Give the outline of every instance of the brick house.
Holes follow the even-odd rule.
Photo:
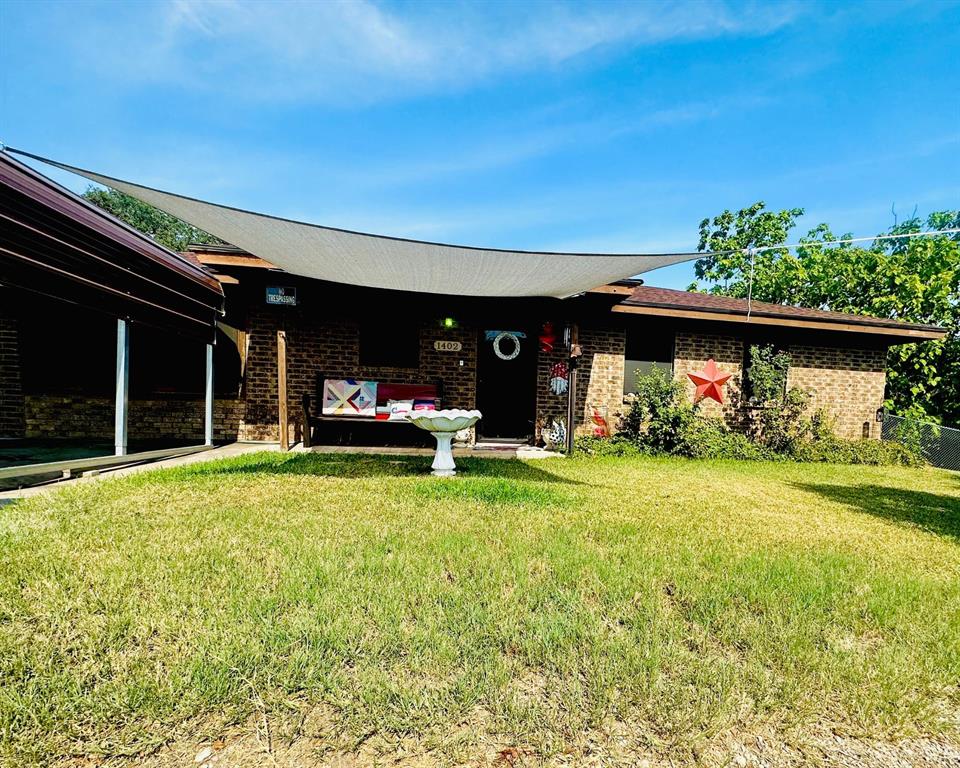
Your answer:
[[[884,400],[886,350],[891,346],[942,337],[941,329],[878,319],[753,302],[748,318],[746,301],[650,287],[631,280],[602,286],[571,299],[497,299],[431,296],[331,284],[292,275],[233,247],[195,247],[185,256],[216,273],[223,284],[227,310],[221,328],[235,329],[219,341],[237,352],[224,358],[216,376],[236,388],[217,397],[214,414],[216,439],[279,440],[278,332],[285,334],[288,440],[302,440],[301,400],[305,394],[315,398],[324,378],[412,384],[442,382],[443,406],[481,409],[486,415],[477,427],[479,439],[538,440],[541,427],[567,414],[567,394],[550,388],[554,366],[569,362],[563,332],[576,324],[582,355],[579,359],[576,413],[579,434],[591,434],[595,412],[614,425],[637,371],[659,366],[694,390],[686,374],[701,369],[710,357],[732,377],[726,386],[726,405],[707,402],[704,407],[738,428],[751,406],[743,395],[744,369],[751,344],[771,344],[791,354],[788,384],[810,391],[813,404],[833,414],[838,433],[848,438],[879,437],[876,415]],[[132,402],[132,428],[159,429],[183,439],[198,435],[199,421],[173,416],[157,421],[167,395]],[[28,397],[28,420],[38,432],[44,428],[38,411],[49,406],[61,412],[68,403]],[[267,304],[267,290],[278,287],[296,295],[297,306]],[[492,331],[506,331],[519,340],[500,343],[503,359],[494,352]],[[548,321],[556,337],[552,351],[543,351],[540,338]],[[102,430],[109,431],[109,413],[100,418]],[[385,444],[394,437],[385,429],[380,433]],[[321,441],[339,439],[334,428]]]
[[[148,322],[131,324],[133,347],[128,419],[130,436],[194,441],[209,436],[204,404],[204,364],[213,372],[212,434],[215,441],[242,440],[296,441],[305,438],[304,397],[311,398],[314,414],[324,382],[350,379],[377,382],[380,388],[434,387],[442,407],[479,408],[484,414],[474,437],[486,441],[539,441],[546,426],[572,416],[579,434],[591,434],[600,420],[614,428],[637,371],[659,367],[694,390],[686,375],[713,359],[730,377],[724,406],[710,402],[703,406],[738,429],[751,409],[744,373],[752,344],[772,345],[791,354],[788,385],[802,387],[835,418],[838,433],[848,438],[878,437],[876,417],[884,398],[886,352],[889,346],[941,338],[945,332],[937,327],[753,302],[651,287],[619,277],[694,258],[699,254],[559,254],[475,249],[353,233],[239,211],[62,166],[149,202],[246,249],[230,246],[196,246],[180,257],[185,267],[217,279],[226,309],[217,326],[214,346],[179,336]],[[0,279],[0,437],[108,438],[114,431],[113,361],[116,317],[91,304],[70,305],[4,288]],[[317,441],[392,443],[400,433],[372,419],[322,420]]]

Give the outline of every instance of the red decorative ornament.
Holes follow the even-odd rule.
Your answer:
[[[723,404],[722,386],[730,379],[732,374],[723,373],[718,370],[715,361],[711,358],[706,363],[702,371],[687,374],[690,379],[696,386],[696,392],[694,398],[695,403],[704,398],[709,398]]]
[[[591,417],[595,426],[594,431],[594,436],[599,437],[610,437],[610,431],[608,423],[605,417],[600,414],[596,407],[592,407],[592,412]]]
[[[561,361],[554,364],[551,368],[551,376],[549,386],[552,393],[556,395],[561,395],[566,393],[568,389],[568,367],[566,362]]]
[[[542,352],[548,353],[552,351],[557,337],[556,336],[552,322],[549,321],[543,324],[541,332],[539,336],[540,348]]]

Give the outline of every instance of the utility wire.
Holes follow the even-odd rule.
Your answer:
[[[749,257],[750,263],[748,282],[747,311],[746,319],[749,323],[752,310],[752,291],[755,269],[755,254],[762,252],[820,245],[833,245],[882,240],[951,234],[960,233],[960,228],[947,229],[898,234],[880,235],[869,237],[850,238],[825,241],[820,241],[759,247],[750,247],[742,249],[741,253]],[[723,252],[706,253],[703,255],[728,255],[737,251],[721,251]]]
[[[772,250],[787,249],[820,245],[833,245],[882,240],[953,234],[960,233],[960,228],[950,228],[952,229],[933,230],[909,233],[881,235],[874,236],[831,240],[827,241],[814,241],[742,249],[743,254],[748,255],[751,250],[756,253]]]

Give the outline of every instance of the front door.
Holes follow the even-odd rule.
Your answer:
[[[484,438],[528,438],[533,435],[536,404],[537,335],[525,329],[504,328],[481,331],[478,347],[477,407],[484,416],[478,424],[479,434]]]

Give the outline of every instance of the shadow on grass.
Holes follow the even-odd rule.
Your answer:
[[[815,492],[832,501],[842,503],[866,513],[895,522],[913,525],[936,534],[960,539],[960,494],[955,496],[864,484],[853,486],[822,484],[794,483],[794,487],[806,491]]]
[[[326,454],[309,453],[287,454],[271,453],[216,462],[198,464],[184,468],[188,473],[198,475],[219,474],[280,474],[311,475],[344,478],[386,477],[429,477],[432,456],[377,455],[336,453]],[[515,459],[487,459],[472,457],[456,457],[458,477],[557,483],[569,485],[585,485],[585,483],[560,476],[544,470],[532,464]]]

